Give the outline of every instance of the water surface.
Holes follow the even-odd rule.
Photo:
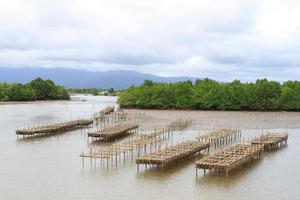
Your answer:
[[[237,200],[244,199],[262,199],[266,200],[287,199],[299,199],[300,193],[299,189],[300,183],[300,160],[299,156],[300,148],[300,129],[287,129],[290,135],[287,146],[275,152],[266,153],[263,159],[255,162],[242,169],[231,172],[228,178],[212,175],[200,176],[196,180],[193,160],[183,162],[181,165],[174,166],[166,170],[145,170],[142,166],[139,173],[137,173],[135,164],[129,160],[117,167],[111,165],[108,171],[99,163],[95,166],[86,161],[84,169],[82,166],[82,162],[78,155],[83,151],[87,151],[90,147],[97,148],[98,143],[88,144],[85,135],[79,130],[59,135],[27,140],[16,140],[15,130],[29,124],[42,124],[50,121],[55,122],[73,119],[90,117],[92,113],[98,111],[108,105],[115,105],[116,97],[100,97],[84,96],[85,101],[61,102],[0,105],[0,199],[30,199],[34,200],[47,199],[115,199],[131,200],[138,199],[227,199]],[[198,131],[192,130],[174,133],[173,142],[188,139],[198,135]],[[261,133],[260,129],[242,129],[243,138],[250,138]]]

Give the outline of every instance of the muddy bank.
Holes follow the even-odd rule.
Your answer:
[[[141,125],[141,129],[150,130],[155,127],[160,128],[164,126],[177,119],[183,118],[184,119],[190,119],[194,121],[191,127],[193,129],[208,129],[230,127],[235,127],[243,129],[287,129],[300,128],[300,112],[260,112],[238,111],[192,111],[170,110],[149,110],[129,109],[125,109],[126,112],[131,113],[146,113],[143,117],[143,122]]]

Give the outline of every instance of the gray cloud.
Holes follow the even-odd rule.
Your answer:
[[[212,57],[211,59],[212,61],[220,64],[230,65],[234,64],[235,65],[244,65],[247,61],[247,57],[243,57],[235,56],[231,55],[233,56],[228,56],[224,57],[226,56]]]
[[[168,76],[173,75],[185,75],[214,78],[222,81],[235,79],[252,80],[261,77],[265,77],[278,80],[299,79],[300,57],[299,41],[300,24],[297,20],[300,16],[300,5],[298,1],[247,0],[243,1],[235,0],[226,0],[216,3],[209,0],[181,0],[167,1],[155,0],[151,1],[117,0],[106,1],[98,0],[76,1],[66,0],[56,1],[16,0],[17,1],[0,1],[0,66],[11,67],[67,67],[94,70],[105,70],[128,69]]]

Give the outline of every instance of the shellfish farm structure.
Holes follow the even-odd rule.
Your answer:
[[[117,125],[112,127],[101,129],[103,130],[88,133],[88,137],[95,139],[99,139],[103,141],[108,141],[128,134],[132,132],[130,131],[135,131],[133,132],[137,133],[139,125],[137,124],[119,124]]]
[[[101,163],[105,163],[108,170],[109,162],[113,162],[115,157],[116,166],[118,160],[122,159],[121,157],[123,156],[124,163],[126,158],[130,157],[132,161],[135,155],[140,156],[141,154],[145,155],[150,152],[160,150],[162,144],[162,140],[168,139],[173,136],[173,131],[177,130],[181,130],[189,125],[191,121],[186,121],[180,120],[180,124],[178,120],[171,123],[164,128],[145,133],[137,134],[125,141],[120,143],[104,147],[100,147],[100,149],[94,150],[90,149],[90,152],[82,152],[80,156],[82,159],[82,163],[84,167],[84,158],[88,158],[93,159],[100,159]]]
[[[94,152],[91,148],[90,152],[83,153],[79,156],[82,157],[82,163],[84,167],[84,158],[96,159],[96,158],[100,159],[101,163],[102,163],[106,162],[107,168],[108,170],[109,161],[113,162],[114,157],[115,159],[116,165],[123,155],[124,164],[126,158],[131,157],[131,161],[133,158],[134,154],[134,150],[138,150],[138,156],[140,153],[140,149],[144,148],[145,153],[147,149],[147,145],[150,145],[150,151],[153,144],[155,144],[155,148],[158,146],[161,139],[157,137],[150,138],[146,137],[142,137],[136,136],[136,137],[127,141],[117,144],[116,144],[106,147],[101,148],[95,151]]]
[[[101,115],[109,115],[109,114],[114,112],[115,108],[110,106],[107,107],[99,112]]]
[[[225,150],[207,156],[195,162],[196,174],[196,178],[198,175],[198,169],[203,169],[205,174],[205,170],[215,171],[226,174],[226,178],[228,175],[229,171],[242,165],[255,159],[260,159],[264,149],[264,146],[259,144],[260,145],[243,144],[239,144]]]
[[[20,135],[28,137],[34,137],[47,135],[56,134],[72,130],[88,127],[93,124],[93,120],[91,119],[79,119],[81,120],[76,120],[59,123],[52,124],[41,126],[24,129],[16,130],[17,137],[19,135]]]
[[[173,130],[177,129],[182,130],[186,128],[192,124],[192,120],[187,120],[179,119],[175,121],[170,123],[168,126],[167,124],[167,128],[173,129]]]
[[[253,139],[251,142],[251,144],[259,144],[264,145],[264,148],[270,150],[276,149],[283,144],[287,144],[288,134],[289,133],[266,133],[268,134],[263,134],[257,138]]]
[[[112,123],[116,123],[128,121],[129,119],[128,113],[120,111],[115,111],[117,112],[113,112],[108,115],[103,115],[100,113],[95,113],[93,116],[93,117],[95,121],[97,126],[99,125],[103,126],[108,125]]]
[[[198,140],[204,142],[208,142],[216,147],[219,146],[229,143],[241,137],[241,130],[239,129],[220,129],[209,132],[208,134],[207,134],[197,137]]]
[[[159,150],[153,153],[142,156],[136,158],[137,170],[138,172],[139,170],[139,166],[140,164],[144,164],[146,169],[147,165],[153,165],[160,166],[163,168],[173,162],[176,162],[183,158],[188,157],[200,151],[205,149],[209,150],[210,143],[206,142],[202,142],[195,140],[191,140],[193,141],[186,141],[166,148],[162,150]]]

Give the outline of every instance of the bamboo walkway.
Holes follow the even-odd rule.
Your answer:
[[[288,133],[266,133],[268,134],[263,134],[257,138],[253,139],[251,142],[251,144],[260,144],[264,145],[264,148],[270,150],[276,149],[280,146],[284,144],[287,144],[288,137]]]
[[[93,124],[93,120],[89,119],[82,119],[80,120],[76,120],[59,123],[46,125],[42,126],[35,127],[24,129],[16,130],[16,134],[19,135],[30,137],[34,137],[48,135],[60,133],[76,129],[87,127]]]
[[[201,151],[201,150],[208,149],[210,145],[208,142],[202,142],[194,140],[195,141],[186,141],[173,146],[168,147],[162,150],[159,150],[153,153],[147,155],[141,156],[136,158],[137,169],[139,172],[139,164],[144,164],[146,168],[147,166],[148,165],[153,165],[165,167],[171,163],[173,162],[189,156]]]
[[[136,132],[137,134],[137,130],[139,126],[140,125],[134,124],[119,124],[113,127],[106,128],[102,130],[88,133],[88,137],[95,139],[99,139],[103,141],[108,141],[128,134],[132,131]]]
[[[208,142],[215,147],[221,146],[225,144],[227,144],[241,137],[241,130],[239,129],[219,129],[210,132],[207,134],[197,137],[198,140],[204,142]]]
[[[196,178],[198,175],[198,169],[203,169],[205,174],[205,170],[211,170],[226,174],[227,177],[229,172],[229,171],[248,162],[253,160],[254,159],[260,159],[262,153],[264,149],[263,145],[240,144],[239,144],[234,146],[223,151],[212,154],[205,157],[195,162],[196,174]]]

